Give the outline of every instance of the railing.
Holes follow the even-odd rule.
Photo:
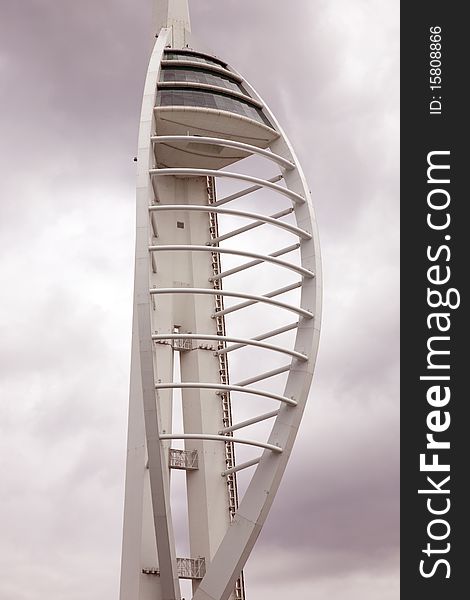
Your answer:
[[[190,559],[192,558],[177,558],[177,562],[178,574],[180,578],[189,579],[202,579],[205,573],[205,558]]]
[[[184,338],[179,338],[175,339],[172,339],[172,346],[173,350],[180,351],[189,351],[193,349],[193,343],[192,339]]]
[[[176,558],[178,577],[182,579],[200,580],[204,577],[206,569],[205,562],[205,558],[199,558],[195,559],[189,558]],[[149,575],[160,576],[160,568],[145,568],[141,570],[143,574]]]
[[[177,469],[190,470],[194,470],[198,469],[198,453],[196,449],[191,451],[176,449],[169,449],[169,464],[170,468]]]

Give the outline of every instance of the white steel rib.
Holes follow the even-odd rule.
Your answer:
[[[261,178],[239,173],[198,168],[158,168],[149,170],[150,176],[180,176],[178,175],[195,176],[224,177],[254,183],[259,186],[268,188],[288,197],[293,201],[301,204],[305,202],[305,198],[296,192]]]
[[[252,384],[275,376],[290,371],[291,367],[291,364],[288,364],[273,370],[264,372],[254,376],[241,381],[237,382],[236,386],[247,386]]]
[[[212,296],[216,295],[230,297],[250,299],[250,301],[264,303],[294,312],[308,319],[314,318],[313,313],[300,307],[275,300],[268,296],[261,296],[235,291],[200,288],[185,288],[151,288],[149,291],[150,295],[181,294],[208,295]],[[210,316],[217,316],[224,312],[224,311],[219,311]],[[226,313],[229,309],[226,309]]]
[[[258,440],[253,440],[242,438],[237,438],[230,436],[215,434],[198,434],[188,433],[182,434],[160,434],[160,440],[183,440],[187,439],[192,440],[199,440],[220,441],[240,444],[263,448],[275,453],[282,453],[283,449],[276,445],[262,442]]]
[[[240,234],[251,230],[257,227],[264,225],[267,222],[259,220],[252,223],[236,229],[226,233],[218,236],[211,241],[214,243],[218,243],[225,240]],[[293,212],[293,208],[289,208],[282,211],[280,211],[269,216],[269,218],[277,219],[283,216],[289,215]],[[312,234],[308,234],[309,237]]]
[[[279,414],[279,410],[275,410],[255,417],[235,424],[229,427],[223,429],[219,431],[219,434],[223,434],[231,432],[245,427],[254,424],[256,424],[262,421],[270,419],[275,417]]]
[[[211,281],[220,280],[231,275],[235,274],[261,264],[266,260],[266,262],[276,262],[273,260],[271,260],[299,249],[301,244],[297,243],[286,247],[282,248],[273,252],[268,255],[269,259],[261,258],[245,263],[238,266],[225,271],[220,272],[209,279]],[[314,276],[314,274],[310,271],[308,276]]]
[[[261,302],[266,301],[261,299],[269,299],[283,294],[301,287],[302,282],[297,282],[295,283],[278,289],[270,292],[262,296],[258,296],[246,302],[240,303],[224,309],[215,313],[216,316],[223,316],[242,309],[246,308],[255,304],[259,301]],[[312,318],[313,314],[308,311],[305,313],[299,313],[308,318]],[[267,301],[269,304],[269,300]]]
[[[236,466],[226,470],[220,474],[224,477],[230,474],[235,473],[242,470],[255,465],[259,463],[260,459],[260,456],[259,458],[253,459],[252,460],[241,463]]]
[[[225,204],[232,201],[243,197],[257,191],[262,189],[264,187],[261,185],[255,185],[225,197],[215,202],[212,206],[217,207]],[[275,183],[283,179],[283,175],[280,174],[267,180],[270,183]]]
[[[170,339],[177,340],[205,340],[221,342],[235,342],[240,344],[240,347],[245,346],[251,346],[274,351],[281,353],[287,354],[301,361],[308,360],[308,356],[301,352],[288,348],[281,347],[276,345],[255,340],[255,339],[240,338],[231,336],[214,335],[206,334],[175,334],[166,333],[162,334],[153,334],[151,339],[158,341]]]
[[[190,211],[211,212],[219,214],[223,214],[240,217],[254,219],[260,222],[267,223],[286,230],[294,234],[303,239],[311,239],[312,235],[308,232],[288,223],[280,221],[275,218],[257,213],[253,213],[245,211],[209,206],[181,205],[163,205],[157,206],[153,205],[148,208],[152,212],[157,212],[173,210],[174,211]],[[292,211],[290,209],[287,211],[282,211],[282,214],[287,214]]]
[[[279,335],[287,332],[297,328],[298,326],[298,322],[290,324],[265,333],[251,338],[258,341]],[[236,343],[216,351],[217,354],[222,354],[234,351],[245,346],[245,344],[241,343]]]
[[[259,390],[251,388],[247,388],[239,385],[231,385],[218,383],[196,382],[181,382],[177,383],[157,383],[155,386],[156,389],[179,389],[192,388],[209,389],[217,391],[221,390],[238,392],[260,396],[283,402],[292,406],[296,406],[297,404],[296,400],[264,390]]]
[[[230,254],[238,256],[249,257],[254,258],[262,262],[270,262],[284,268],[289,269],[308,278],[313,278],[314,274],[311,270],[289,262],[281,260],[271,255],[267,255],[240,250],[233,248],[226,248],[189,244],[187,245],[167,245],[149,246],[149,252],[181,251],[186,252],[209,252],[225,254]]]
[[[243,569],[264,523],[286,468],[307,400],[318,347],[321,312],[321,268],[318,236],[309,188],[292,147],[268,106],[244,78],[223,60],[195,47],[190,33],[188,0],[154,0],[154,32],[156,36],[145,83],[137,154],[136,249],[129,422],[120,600],[207,600],[250,600],[249,590],[246,596]],[[173,528],[173,518],[182,519],[179,505],[173,506],[171,489],[178,485],[178,474],[186,478],[185,499],[190,554],[183,558]],[[243,478],[245,493],[240,495],[236,477]],[[238,430],[253,431],[245,437],[233,436]],[[237,266],[233,256],[251,260]],[[270,339],[282,335],[280,346]],[[192,583],[180,583],[183,576]],[[277,298],[287,293],[286,301]]]

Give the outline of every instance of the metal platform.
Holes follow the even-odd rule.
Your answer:
[[[174,469],[187,470],[198,470],[198,454],[197,450],[188,451],[184,450],[176,449],[169,449],[169,464],[170,468]]]
[[[205,558],[199,558],[195,559],[189,558],[176,558],[177,565],[178,577],[181,579],[200,580],[204,577],[206,568],[205,567]],[[152,568],[150,569],[142,569],[143,574],[159,576],[161,571],[157,568]]]

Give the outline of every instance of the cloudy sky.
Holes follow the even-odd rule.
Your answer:
[[[0,157],[2,168],[0,207],[0,596],[1,600],[117,600],[119,583],[130,346],[134,228],[135,153],[141,94],[148,52],[150,0],[0,0]],[[291,139],[310,183],[320,228],[325,278],[323,335],[312,394],[293,456],[267,523],[246,569],[248,600],[282,600],[288,596],[318,600],[398,600],[398,3],[394,0],[293,0],[281,3],[270,0],[192,0],[192,29],[247,77],[266,100]]]

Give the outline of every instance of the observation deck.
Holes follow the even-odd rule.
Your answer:
[[[271,111],[248,82],[225,62],[209,54],[191,49],[187,0],[164,0],[157,6],[157,21],[161,26],[150,60],[144,91],[137,158],[136,258],[127,467],[121,590],[121,600],[180,600],[190,587],[193,600],[245,600],[243,568],[267,516],[289,458],[308,395],[318,343],[321,306],[321,270],[318,239],[309,189],[294,151]],[[173,522],[187,508],[188,558],[179,558]],[[181,479],[186,479],[186,507],[171,497]],[[226,167],[248,157],[254,157],[240,165]],[[193,580],[181,589],[180,579]]]
[[[167,48],[164,52],[157,89],[155,112],[157,129],[160,136],[170,136],[181,135],[222,138],[262,148],[268,147],[270,143],[279,137],[265,113],[261,102],[251,96],[243,84],[243,78],[229,68],[227,64],[214,57],[191,50]],[[229,148],[209,143],[195,143],[191,140],[186,144],[173,145],[169,142],[161,145],[158,155],[158,166],[221,168],[246,157],[250,154],[240,148]]]

